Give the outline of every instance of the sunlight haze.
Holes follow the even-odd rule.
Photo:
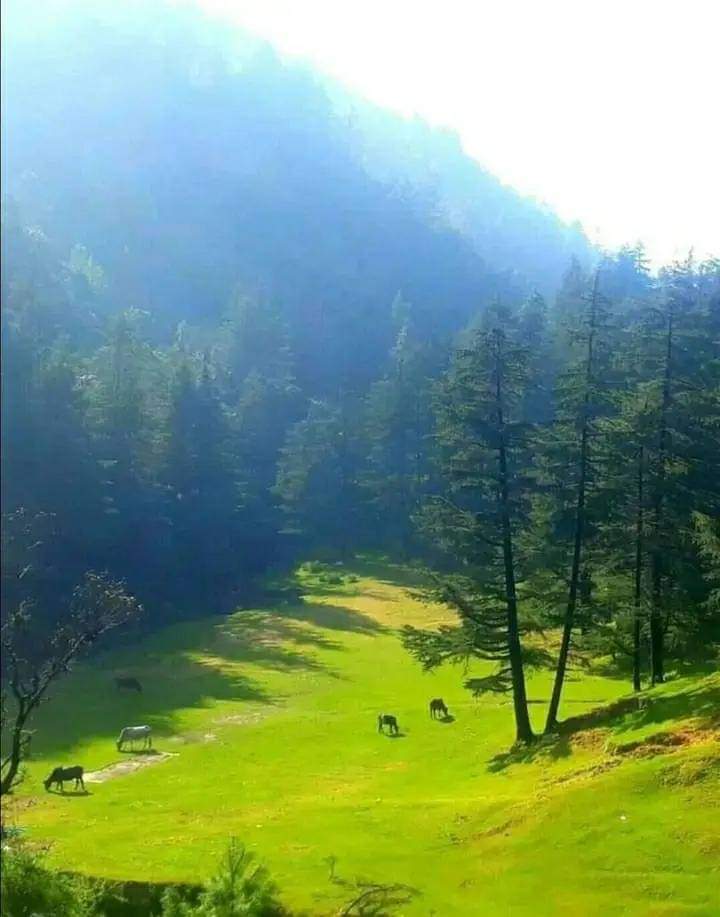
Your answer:
[[[361,917],[720,916],[720,249],[716,15],[720,2],[368,0],[8,0],[2,6],[0,481],[0,909],[3,917]]]
[[[720,248],[720,194],[713,172],[719,153],[717,118],[712,115],[718,93],[717,38],[720,13],[713,2],[580,2],[511,0],[503,3],[433,2],[334,2],[330,0],[200,0],[200,6],[270,40],[282,54],[305,59],[377,104],[457,130],[467,151],[506,183],[551,205],[566,221],[579,220],[593,240],[610,247],[641,239],[655,262],[665,262],[694,248],[700,258]]]

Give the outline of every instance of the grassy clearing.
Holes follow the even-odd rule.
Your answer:
[[[51,859],[58,865],[109,878],[160,881],[205,879],[212,871],[229,835],[241,837],[268,865],[290,907],[325,915],[350,898],[356,879],[409,883],[423,892],[405,914],[712,915],[720,914],[720,747],[716,730],[720,683],[717,676],[678,679],[650,693],[644,710],[624,699],[626,682],[576,671],[568,684],[563,716],[577,718],[564,735],[524,752],[509,752],[513,727],[507,700],[469,698],[457,667],[426,675],[402,649],[395,630],[405,623],[428,625],[445,619],[445,609],[420,605],[402,588],[411,581],[401,569],[363,567],[356,582],[335,582],[305,571],[306,601],[276,608],[175,626],[146,640],[139,649],[111,653],[73,673],[42,713],[27,779],[15,803],[16,817],[38,841],[51,842]],[[88,785],[89,796],[44,794],[40,782],[52,765],[78,763],[95,772],[129,757],[116,752],[114,740],[121,726],[146,722],[154,726],[157,748],[171,756],[159,763]],[[551,680],[544,674],[529,682],[534,723],[541,727]],[[395,740],[376,734],[377,713],[396,713],[403,734]],[[142,695],[118,693],[111,680],[116,673],[136,675],[145,687]],[[426,705],[437,694],[448,702],[454,722],[431,722]],[[668,745],[655,737],[670,731],[683,734],[682,744]],[[596,707],[611,703],[609,712],[589,714]],[[336,858],[332,881],[328,857]]]

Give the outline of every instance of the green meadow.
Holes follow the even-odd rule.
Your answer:
[[[47,847],[52,865],[110,879],[195,882],[211,875],[230,835],[242,839],[268,867],[288,908],[311,915],[334,914],[360,881],[408,884],[420,894],[399,912],[408,915],[720,915],[720,679],[717,674],[678,674],[666,684],[646,693],[643,706],[628,695],[628,679],[585,667],[572,669],[561,715],[570,722],[559,736],[523,751],[512,751],[513,727],[508,698],[474,698],[461,686],[466,673],[454,665],[428,674],[402,649],[397,630],[406,623],[429,626],[449,619],[445,608],[420,604],[406,589],[413,579],[401,567],[367,565],[333,585],[302,569],[303,599],[264,609],[179,624],[78,667],[53,693],[37,718],[33,755],[9,816]],[[41,781],[54,765],[77,763],[93,774],[85,794],[44,792]],[[122,725],[151,724],[156,754],[118,753],[114,742]],[[544,674],[529,679],[534,726],[541,728],[551,680]],[[397,715],[401,733],[396,739],[377,733],[377,715],[383,711]],[[449,722],[432,721],[427,702],[441,695],[450,708]],[[112,680],[118,674],[137,676],[144,693],[118,692]]]

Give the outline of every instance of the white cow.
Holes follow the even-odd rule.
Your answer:
[[[143,739],[143,748],[152,748],[152,731],[150,725],[143,725],[139,726],[132,726],[124,727],[121,732],[116,743],[119,752],[125,742],[133,743],[137,740]]]

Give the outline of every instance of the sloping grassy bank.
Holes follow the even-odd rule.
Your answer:
[[[445,608],[421,605],[407,593],[408,573],[392,566],[359,568],[356,579],[302,574],[308,594],[302,602],[175,626],[146,639],[139,648],[112,653],[76,670],[38,718],[33,760],[11,814],[35,840],[51,843],[51,859],[57,866],[117,880],[198,882],[210,876],[229,836],[238,835],[268,865],[290,908],[325,915],[350,898],[357,880],[407,883],[422,892],[403,914],[720,914],[720,745],[717,738],[720,680],[716,675],[678,679],[649,693],[645,707],[626,697],[626,681],[573,671],[562,714],[571,720],[560,735],[527,751],[509,752],[513,734],[509,702],[500,698],[473,699],[462,688],[463,673],[454,666],[426,674],[403,650],[396,632],[405,622],[427,626],[448,619]],[[123,773],[111,767],[133,755],[117,753],[113,742],[122,725],[151,723],[162,761]],[[80,763],[100,776],[88,785],[88,795],[45,794],[39,781],[58,763]],[[549,675],[530,680],[533,720],[540,729],[550,688]],[[135,675],[143,684],[143,694],[118,694],[112,679],[118,673]],[[394,739],[376,733],[378,712],[395,713],[402,733]],[[427,701],[442,695],[454,719],[446,723],[430,720]]]

